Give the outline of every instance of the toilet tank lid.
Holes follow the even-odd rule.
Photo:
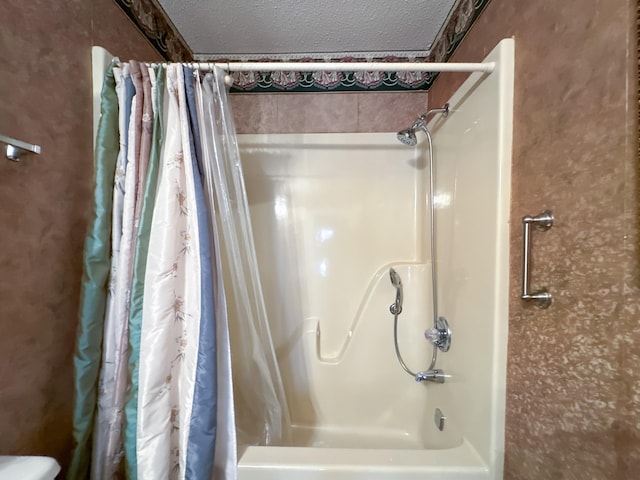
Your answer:
[[[60,471],[60,467],[54,458],[39,456],[0,456],[0,480],[20,479],[21,480],[53,480]]]

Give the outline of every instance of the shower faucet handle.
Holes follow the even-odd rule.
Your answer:
[[[426,339],[445,353],[449,350],[451,343],[451,332],[447,321],[445,317],[438,317],[435,323],[436,323],[435,327],[425,330],[424,334]]]

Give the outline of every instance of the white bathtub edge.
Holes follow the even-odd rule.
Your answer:
[[[315,480],[338,480],[342,478],[355,478],[354,473],[361,478],[374,479],[383,478],[393,474],[393,478],[399,480],[424,478],[424,474],[437,474],[438,480],[489,480],[489,468],[471,445],[465,441],[461,446],[449,449],[435,450],[379,450],[291,447],[248,447],[241,456],[238,466],[240,480],[304,480],[313,478]]]

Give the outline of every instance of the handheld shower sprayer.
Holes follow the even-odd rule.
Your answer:
[[[394,342],[396,357],[402,368],[418,382],[428,381],[438,383],[444,383],[446,376],[441,370],[432,368],[436,360],[433,360],[429,369],[421,372],[413,372],[406,364],[403,359],[399,349],[397,331],[398,317],[402,311],[403,295],[402,281],[399,275],[394,268],[390,268],[389,272],[391,283],[396,289],[396,298],[394,303],[389,308],[391,313],[394,317]]]
[[[401,279],[397,272],[392,268],[390,268],[389,272],[392,285],[396,288],[396,298],[394,303],[390,306],[390,310],[391,314],[398,316],[402,311],[403,295],[403,291]]]

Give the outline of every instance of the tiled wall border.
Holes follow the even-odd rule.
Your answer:
[[[318,72],[313,73],[297,72],[238,72],[233,74],[235,81],[231,91],[249,93],[353,91],[389,91],[428,90],[435,80],[437,73],[423,72]],[[173,61],[190,60],[193,56],[186,44],[159,5],[153,0],[115,0],[165,59]],[[350,57],[332,58],[335,62],[380,61],[388,62],[425,61],[446,62],[450,57],[490,0],[458,0],[444,26],[434,42],[428,57],[414,57],[410,58],[392,57],[357,58]],[[327,61],[328,59],[307,58],[302,61]],[[269,59],[246,59],[246,61],[264,61]],[[212,61],[223,61],[227,59],[206,59]]]

